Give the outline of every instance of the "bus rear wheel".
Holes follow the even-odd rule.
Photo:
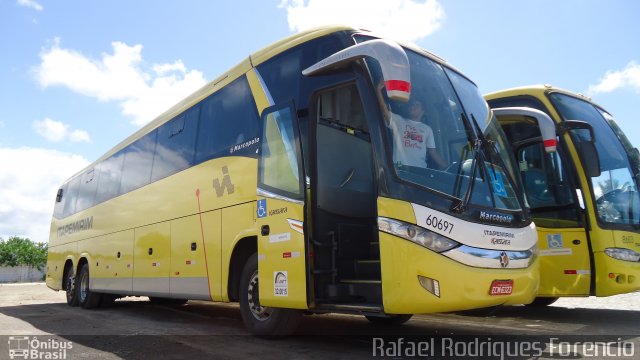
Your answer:
[[[64,287],[66,294],[66,300],[68,305],[74,307],[78,306],[78,298],[76,288],[75,273],[74,269],[72,265],[67,265],[67,266],[64,272],[65,273],[63,281],[64,281]]]
[[[78,276],[76,279],[76,285],[78,300],[79,304],[82,308],[87,309],[95,308],[99,306],[101,301],[101,296],[99,293],[95,293],[90,290],[90,284],[89,265],[85,263],[81,268]]]
[[[240,308],[241,315],[246,328],[253,334],[258,336],[277,337],[286,336],[292,334],[297,327],[301,319],[302,312],[299,310],[267,307],[261,306],[259,301],[258,280],[258,270],[257,253],[254,253],[248,260],[243,269],[240,280],[239,294]]]

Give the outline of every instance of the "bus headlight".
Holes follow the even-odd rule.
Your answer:
[[[620,248],[605,248],[605,254],[615,259],[626,261],[635,262],[640,262],[640,253],[634,251],[630,249]]]
[[[459,243],[443,236],[421,227],[408,223],[383,217],[378,217],[378,226],[379,230],[390,234],[404,238],[438,253],[440,253],[451,249],[459,245]]]

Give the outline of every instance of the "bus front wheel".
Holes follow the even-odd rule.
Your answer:
[[[261,306],[259,301],[258,280],[258,270],[257,253],[254,253],[248,260],[243,269],[240,280],[240,292],[239,296],[241,316],[246,327],[249,331],[255,335],[262,336],[277,337],[290,335],[295,331],[301,319],[302,312],[299,310],[267,307]]]

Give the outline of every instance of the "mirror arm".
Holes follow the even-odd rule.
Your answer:
[[[388,97],[393,100],[408,101],[411,89],[410,76],[410,66],[408,58],[405,52],[400,45],[392,41],[383,39],[376,39],[357,44],[337,52],[303,70],[302,73],[305,76],[311,76],[335,70],[345,66],[352,62],[366,57],[374,59],[380,63],[383,76]]]

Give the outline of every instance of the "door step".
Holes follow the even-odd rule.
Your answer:
[[[377,280],[359,279],[344,279],[339,281],[344,284],[377,284],[381,285],[381,280]]]
[[[378,315],[385,312],[384,311],[383,307],[379,305],[364,303],[356,303],[352,304],[319,304],[317,308],[312,310],[313,312],[320,313],[344,313],[358,315]]]

